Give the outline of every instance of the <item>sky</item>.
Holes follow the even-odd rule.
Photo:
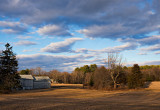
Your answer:
[[[77,67],[85,65],[96,64],[99,66],[104,65],[107,58],[107,53],[112,52],[118,52],[125,60],[125,65],[130,66],[136,63],[140,65],[160,65],[160,1],[158,0],[0,0],[0,51],[5,49],[4,45],[9,42],[13,48],[14,53],[16,53],[19,64],[19,70],[23,69],[40,67],[45,70],[48,71],[55,69],[62,71],[66,71],[71,72]]]

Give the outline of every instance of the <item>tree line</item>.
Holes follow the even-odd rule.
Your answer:
[[[130,88],[134,88],[132,89],[143,87],[144,83],[147,81],[160,81],[160,65],[151,65],[139,66],[138,64],[134,64],[133,67],[128,67],[124,66],[122,59],[117,53],[108,53],[106,64],[106,66],[103,66],[99,67],[95,64],[87,65],[83,65],[85,66],[75,68],[75,70],[71,73],[65,72],[61,72],[57,70],[52,70],[48,72],[45,71],[39,67],[35,68],[27,69],[19,71],[17,71],[18,67],[18,62],[16,58],[16,54],[12,52],[12,47],[8,43],[5,45],[6,49],[0,53],[0,92],[4,92],[7,93],[18,88],[20,88],[20,74],[39,76],[44,75],[48,76],[56,83],[78,84],[83,84],[83,88],[85,86],[96,89],[103,89]]]
[[[28,69],[19,71],[19,74],[24,74],[25,72],[23,71],[26,71],[27,74],[38,75],[44,75],[49,76],[52,80],[53,78],[54,83],[58,83],[75,84],[82,84],[91,88],[97,89],[101,89],[126,88],[130,88],[136,89],[134,88],[139,88],[143,87],[145,82],[150,81],[160,81],[160,67],[155,65],[150,68],[143,69],[137,64],[135,64],[131,67],[121,66],[123,67],[114,67],[114,70],[112,70],[104,66],[99,67],[95,64],[90,64],[92,65],[83,65],[85,66],[75,68],[75,70],[71,73],[65,72],[61,72],[57,70],[52,70],[48,72],[44,71],[39,67],[34,69]]]

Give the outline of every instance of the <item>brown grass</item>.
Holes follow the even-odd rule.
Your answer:
[[[86,89],[82,89],[82,85],[80,84],[52,84],[53,88],[48,89],[28,90],[16,92],[12,94],[1,94],[0,99],[0,110],[29,110],[27,109],[36,110],[76,110],[104,110],[111,109],[120,110],[131,109],[135,110],[140,109],[145,109],[151,110],[160,109],[160,90],[141,90],[130,90],[106,91],[92,90]]]

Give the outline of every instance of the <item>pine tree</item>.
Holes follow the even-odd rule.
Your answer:
[[[143,85],[142,74],[140,70],[140,68],[138,64],[134,64],[134,65],[132,69],[132,74],[129,76],[128,81],[128,87],[131,88],[135,88],[133,89],[140,87],[144,86]]]
[[[4,92],[4,93],[8,92],[7,93],[12,91],[12,90],[17,88],[20,87],[20,83],[19,79],[20,77],[17,72],[18,66],[18,62],[16,58],[16,55],[13,53],[12,48],[8,42],[5,46],[6,48],[6,50],[1,52],[0,55],[0,92]]]

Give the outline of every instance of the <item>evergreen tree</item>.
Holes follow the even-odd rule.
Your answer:
[[[132,74],[129,76],[128,81],[128,87],[131,88],[135,89],[136,88],[144,86],[143,85],[142,74],[140,70],[140,68],[138,64],[134,64],[133,68],[132,69]]]
[[[22,75],[27,75],[31,74],[30,70],[28,69],[24,70],[22,70],[18,73]]]
[[[16,55],[12,52],[12,48],[8,42],[5,46],[6,48],[6,50],[1,52],[0,55],[0,92],[11,92],[12,90],[17,88],[20,87],[20,83],[19,79],[20,77],[17,72],[18,66],[18,61],[16,59]]]
[[[80,67],[80,71],[84,72],[85,75],[87,73],[90,72],[90,67],[87,65],[82,66],[84,67]]]
[[[90,67],[90,71],[93,72],[97,69],[97,65],[95,64],[91,64]]]

